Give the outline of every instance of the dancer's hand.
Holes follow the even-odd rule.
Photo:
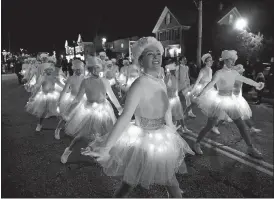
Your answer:
[[[255,88],[258,90],[262,90],[263,89],[265,84],[263,82],[259,82],[257,87]]]
[[[117,114],[121,115],[123,111],[123,109],[124,108],[120,107],[117,109],[119,113]]]
[[[86,149],[81,149],[81,154],[87,156],[91,156],[95,158],[96,158],[97,161],[102,161],[106,160],[110,157],[109,152],[110,148],[108,147],[97,147],[96,149],[92,150],[91,151],[91,147],[87,147]]]

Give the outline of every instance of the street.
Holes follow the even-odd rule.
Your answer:
[[[96,198],[111,197],[115,190],[120,185],[120,179],[106,176],[99,165],[93,159],[80,155],[80,148],[84,147],[85,143],[78,144],[65,165],[59,161],[64,149],[69,145],[70,139],[62,130],[60,140],[55,140],[54,131],[58,121],[55,117],[45,121],[41,132],[35,132],[37,119],[24,111],[24,107],[29,97],[23,86],[19,86],[15,74],[2,75],[2,143],[2,198],[15,197],[37,197],[41,198],[50,197],[67,197]],[[246,146],[234,124],[225,124],[220,127],[221,136],[210,132],[202,144],[204,155],[189,156],[185,160],[189,170],[189,174],[177,176],[181,189],[185,192],[182,197],[194,198],[198,197],[209,198],[273,198],[273,107],[269,104],[251,105],[255,127],[262,129],[261,133],[251,135],[252,140],[257,148],[264,154],[263,160],[256,160],[246,155]],[[196,107],[193,111],[198,118],[187,120],[187,126],[194,132],[182,136],[192,147],[199,131],[206,124],[206,118]],[[167,197],[165,188],[160,186],[153,186],[149,191],[139,187],[135,188],[129,197]]]

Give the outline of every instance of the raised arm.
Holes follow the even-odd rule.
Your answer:
[[[139,78],[134,82],[130,88],[127,95],[123,112],[119,118],[118,119],[113,129],[112,133],[110,133],[106,141],[105,146],[105,147],[109,148],[113,146],[119,138],[124,130],[129,124],[134,113],[139,103],[143,92],[141,83]]]
[[[103,80],[106,90],[107,94],[112,102],[119,111],[123,110],[122,109],[122,108],[114,93],[113,92],[113,91],[108,80],[104,79]]]
[[[236,80],[240,81],[247,84],[255,87],[259,87],[259,83],[256,82],[251,79],[245,77],[239,74],[239,75],[236,76]]]

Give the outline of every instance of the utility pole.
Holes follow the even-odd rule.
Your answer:
[[[197,50],[197,67],[201,68],[201,59],[202,43],[202,0],[199,0],[198,11],[199,12],[198,17],[199,15],[198,20],[198,35]]]
[[[8,32],[8,36],[9,48],[9,52],[11,52],[10,45],[10,32]]]

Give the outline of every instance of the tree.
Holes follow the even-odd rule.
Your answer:
[[[214,47],[214,53],[219,56],[222,50],[235,50],[238,52],[238,56],[243,60],[249,59],[255,59],[256,57],[260,57],[265,47],[264,38],[260,33],[257,35],[250,32],[244,31],[240,31],[236,30],[232,27],[227,25],[222,25],[218,27],[217,28],[213,39]]]

